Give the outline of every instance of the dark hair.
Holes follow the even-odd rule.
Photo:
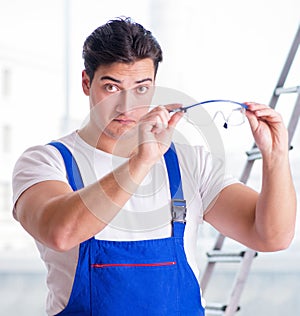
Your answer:
[[[120,18],[108,21],[107,23],[99,27],[84,41],[83,52],[84,65],[87,73],[92,81],[94,76],[94,73],[100,65],[108,65],[115,62],[130,63],[146,58],[151,58],[154,64],[155,76],[157,71],[159,62],[162,62],[162,51],[160,46],[150,31],[146,30],[142,25],[134,22],[129,18]]]

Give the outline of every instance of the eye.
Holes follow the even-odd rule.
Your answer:
[[[112,84],[106,84],[104,87],[107,92],[112,93],[116,92],[118,91],[118,87]]]
[[[139,94],[143,94],[148,93],[146,92],[150,89],[149,88],[148,86],[139,86],[136,88],[136,92]]]

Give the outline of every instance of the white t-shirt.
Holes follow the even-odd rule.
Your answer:
[[[109,225],[94,237],[103,240],[143,240],[170,237],[172,232],[171,225],[169,182],[164,159],[161,159],[151,170],[135,193]],[[237,182],[237,180],[224,174],[224,160],[214,158],[200,146],[193,146],[176,144],[176,149],[180,166],[184,196],[187,202],[187,208],[186,227],[184,237],[185,252],[189,263],[197,278],[199,277],[196,259],[196,247],[198,226],[203,221],[203,215],[209,204],[224,187]],[[56,180],[68,183],[66,176],[66,170],[62,157],[55,147],[48,145],[34,146],[25,151],[16,163],[13,176],[13,199],[14,205],[21,194],[32,185],[46,180]],[[59,313],[67,304],[71,291],[75,274],[79,250],[79,245],[64,253],[55,251],[36,241],[42,259],[48,269],[47,283],[49,290],[47,301],[47,314],[52,315]],[[127,158],[118,157],[96,149],[82,140],[77,133],[74,132],[58,140],[69,148],[78,164],[85,186],[94,182],[113,170],[122,163],[126,162]]]

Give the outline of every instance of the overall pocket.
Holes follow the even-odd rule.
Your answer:
[[[149,263],[117,263],[99,264],[91,264],[91,267],[94,268],[100,268],[125,267],[156,267],[171,266],[176,264],[176,262],[174,261],[171,261],[167,262]]]
[[[178,278],[176,261],[170,260],[171,261],[151,262],[95,263],[91,264],[92,300],[93,315],[109,316],[120,315],[147,315],[151,316],[160,315],[176,315],[177,305]]]

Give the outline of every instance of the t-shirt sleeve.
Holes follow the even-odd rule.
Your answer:
[[[62,181],[68,183],[66,175],[66,172],[63,160],[60,154],[57,149],[52,146],[48,145],[41,146],[35,146],[28,149],[23,153],[17,161],[14,167],[12,179],[13,199],[13,205],[14,205],[22,193],[26,190],[33,185],[43,181],[52,180]],[[15,216],[15,207],[13,212]]]

